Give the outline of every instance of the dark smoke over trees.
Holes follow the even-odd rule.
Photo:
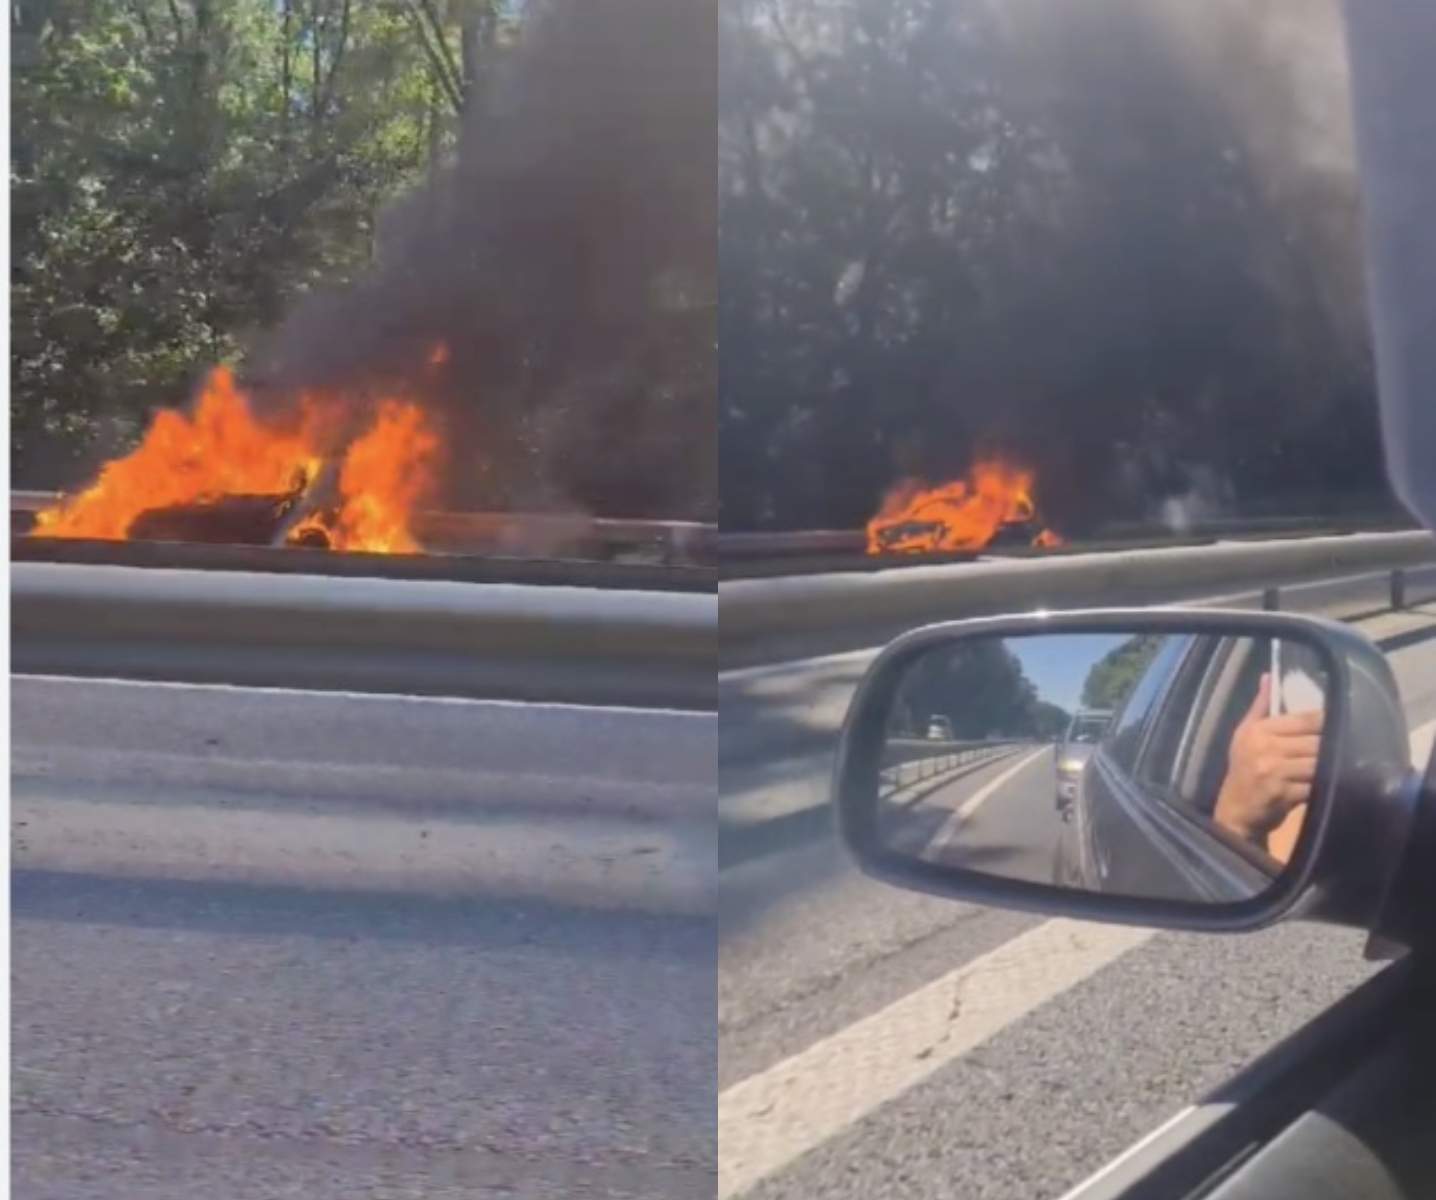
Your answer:
[[[360,400],[394,386],[433,405],[446,427],[449,471],[441,501],[454,507],[580,508],[602,515],[711,519],[717,514],[715,178],[716,0],[446,0],[441,3],[239,0],[36,0],[11,6],[17,48],[13,153],[12,463],[21,486],[74,486],[136,442],[152,408],[183,403],[197,379],[218,360],[234,362],[262,400],[278,407],[292,386],[350,389]],[[427,364],[437,342],[450,352],[441,370]]]
[[[583,508],[602,513],[712,519],[717,505],[714,227],[716,184],[713,144],[716,8],[707,0],[530,0],[523,40],[464,123],[455,164],[389,214],[379,233],[378,269],[342,293],[318,295],[286,321],[256,365],[264,384],[374,392],[391,378],[442,409],[452,462],[445,501],[453,508]],[[436,373],[415,370],[441,341],[449,359]]]
[[[860,526],[896,477],[955,478],[981,453],[1006,452],[1035,467],[1044,517],[1073,533],[1110,520],[1384,508],[1391,503],[1383,477],[1363,311],[1339,24],[1329,4],[1183,4],[1175,0],[1007,0],[724,0],[720,18],[719,272],[721,522],[728,528]]]

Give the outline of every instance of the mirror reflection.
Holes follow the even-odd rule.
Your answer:
[[[1328,678],[1322,653],[1302,642],[1216,634],[1138,632],[959,638],[927,650],[911,663],[899,683],[889,715],[879,774],[879,835],[890,849],[943,865],[960,866],[1001,877],[1139,897],[1228,902],[1254,896],[1267,889],[1290,859],[1309,807],[1323,724]]]

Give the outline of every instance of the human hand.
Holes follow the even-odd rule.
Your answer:
[[[1214,811],[1214,820],[1239,836],[1265,847],[1267,838],[1295,808],[1308,802],[1319,751],[1324,712],[1320,710],[1270,717],[1271,676],[1264,673],[1250,708],[1234,731],[1230,746],[1228,768]]]

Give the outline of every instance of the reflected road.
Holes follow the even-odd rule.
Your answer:
[[[1010,878],[1051,883],[1054,858],[1063,824],[1054,804],[1054,746],[1022,743],[996,761],[947,781],[929,785],[893,815],[889,843],[896,850],[942,864],[971,867]]]

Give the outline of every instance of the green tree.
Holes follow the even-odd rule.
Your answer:
[[[1039,701],[1033,706],[1031,727],[1035,737],[1040,740],[1058,739],[1066,730],[1071,720],[1072,714],[1059,706],[1046,701]]]
[[[464,98],[477,94],[482,54],[498,41],[500,8],[475,0],[362,3],[352,0],[23,0],[11,8],[20,49],[12,90],[12,460],[16,481],[42,486],[72,481],[133,440],[152,406],[183,402],[197,375],[218,359],[239,359],[258,331],[275,324],[294,298],[320,283],[363,272],[372,259],[378,210],[417,181],[453,144],[457,114],[440,71],[452,56]]]
[[[1160,635],[1137,635],[1111,650],[1093,666],[1084,683],[1081,696],[1081,703],[1084,708],[1109,710],[1118,708],[1139,680],[1165,640]]]
[[[946,649],[933,650],[916,661],[902,682],[895,704],[892,728],[895,736],[923,736],[933,716],[947,718],[957,740],[978,740],[991,737],[1050,737],[1065,727],[1070,715],[1057,706],[1039,700],[1035,686],[1025,673],[1020,661],[1001,639],[981,639]]]

